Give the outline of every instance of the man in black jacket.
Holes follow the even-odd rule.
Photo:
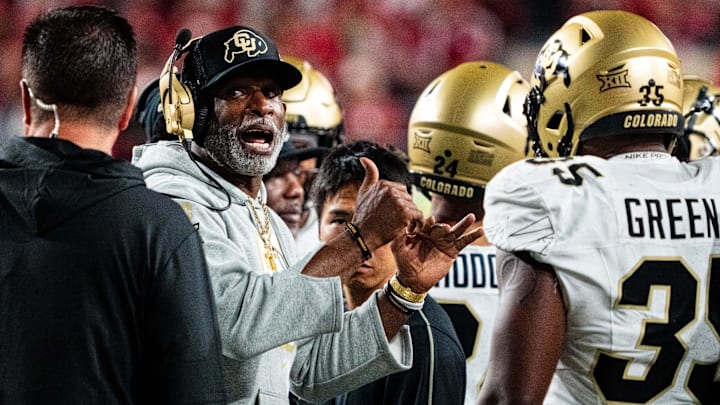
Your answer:
[[[210,283],[199,237],[181,209],[170,199],[147,189],[140,170],[109,155],[113,144],[130,119],[138,90],[134,89],[137,61],[136,41],[130,24],[111,10],[93,7],[72,7],[53,10],[36,18],[26,29],[23,46],[22,97],[26,137],[11,137],[0,152],[0,377],[0,404],[46,403],[225,403],[218,332]]]

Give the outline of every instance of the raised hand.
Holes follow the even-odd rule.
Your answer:
[[[379,175],[377,167],[369,158],[360,157],[360,161],[365,169],[365,176],[358,192],[355,212],[352,221],[359,229],[368,246],[371,250],[390,242],[403,232],[406,227],[414,228],[416,223],[421,222],[423,217],[421,212],[415,205],[410,194],[406,190],[405,185],[385,180],[379,180]]]
[[[480,228],[464,233],[475,221],[475,215],[468,214],[453,226],[443,223],[436,223],[433,216],[429,217],[416,227],[408,227],[408,232],[401,235],[393,241],[392,246],[398,269],[397,279],[405,286],[420,294],[427,292],[441,279],[446,275],[461,250],[478,238],[482,236],[482,229]]]

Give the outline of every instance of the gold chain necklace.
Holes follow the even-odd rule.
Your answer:
[[[260,222],[259,216],[255,208],[252,200],[248,198],[249,206],[251,207],[251,211],[255,219],[257,226],[258,233],[265,246],[265,257],[269,264],[272,271],[275,272],[277,269],[275,261],[276,253],[275,249],[271,241],[271,233],[270,220],[267,205],[262,201],[260,196],[257,197],[258,204],[262,207],[265,218],[264,224]]]

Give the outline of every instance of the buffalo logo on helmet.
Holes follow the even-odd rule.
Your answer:
[[[601,82],[601,86],[599,90],[601,92],[616,88],[625,87],[631,87],[631,84],[629,83],[628,76],[629,70],[627,69],[617,71],[618,69],[622,69],[626,66],[623,64],[605,73],[596,75],[597,79]]]
[[[227,63],[231,63],[235,60],[235,55],[247,54],[247,57],[252,58],[265,53],[268,51],[268,45],[262,38],[255,33],[247,29],[242,29],[235,32],[231,38],[224,43],[225,47],[225,55],[224,59]]]
[[[563,47],[561,40],[555,40],[543,49],[540,54],[534,70],[534,75],[539,78],[542,84],[541,89],[544,90],[548,79],[548,71],[553,76],[562,75],[564,85],[568,87],[571,81],[568,66],[568,53]]]

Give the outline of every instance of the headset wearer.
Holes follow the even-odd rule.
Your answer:
[[[683,87],[678,56],[669,40],[654,24],[635,14],[620,11],[598,10],[572,17],[546,41],[536,61],[524,110],[528,120],[528,130],[535,154],[539,156],[558,157],[575,155],[579,142],[599,136],[628,136],[651,133],[672,134],[665,142],[670,151],[674,145],[674,137],[682,136],[684,125],[682,111]]]
[[[714,155],[718,155],[720,144],[720,87],[708,80],[697,76],[685,75],[683,79],[684,83],[684,94],[683,111],[685,115],[685,139],[689,160],[694,160]]]
[[[197,163],[191,150],[193,141],[203,147],[209,115],[214,106],[215,91],[230,77],[244,73],[249,74],[271,74],[281,90],[286,90],[298,84],[302,77],[300,71],[282,59],[273,41],[262,33],[251,28],[240,26],[234,26],[193,39],[190,30],[183,28],[178,31],[174,48],[159,78],[159,83],[162,111],[166,125],[166,132],[178,136],[190,158],[197,166],[227,197],[227,204],[223,207],[207,207],[216,211],[224,211],[232,205],[232,200],[228,191],[224,188]],[[185,53],[189,54],[183,59],[183,69],[178,79],[175,64],[178,58]]]
[[[178,136],[187,149],[192,141],[203,146],[208,117],[213,106],[214,90],[232,75],[242,72],[265,72],[273,74],[281,89],[286,90],[298,84],[302,77],[300,71],[282,59],[273,41],[262,33],[244,26],[234,26],[203,36],[191,39],[191,32],[187,29],[179,30],[173,52],[161,74],[159,82],[163,114],[165,118],[167,132]],[[182,72],[178,80],[175,64],[178,58],[185,53]]]
[[[284,92],[282,98],[287,107],[286,118],[290,138],[298,148],[318,146],[328,148],[344,143],[343,118],[337,95],[332,85],[326,76],[312,66],[308,61],[293,57],[285,57],[285,61],[296,67],[302,74],[302,80],[295,86]]]
[[[527,81],[517,72],[497,63],[486,61],[465,62],[443,73],[429,84],[421,94],[414,107],[409,121],[408,138],[409,169],[413,175],[415,184],[425,193],[432,192],[460,198],[476,198],[481,196],[484,188],[497,171],[508,164],[526,157],[527,143],[526,120],[522,114],[523,102],[529,88]]]

